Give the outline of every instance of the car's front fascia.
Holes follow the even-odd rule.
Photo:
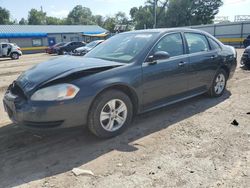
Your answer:
[[[241,60],[241,65],[244,66],[250,67],[250,47],[248,47],[244,50]]]
[[[28,89],[29,93],[24,91],[24,87],[29,84],[18,85],[18,80],[13,82],[9,87],[3,99],[4,107],[10,118],[14,123],[23,126],[36,129],[49,128],[59,128],[72,127],[86,124],[87,122],[88,113],[90,106],[94,99],[100,92],[106,88],[111,87],[116,83],[127,83],[127,85],[138,81],[138,77],[141,77],[136,72],[140,71],[140,67],[130,71],[133,71],[133,75],[137,75],[136,78],[131,76],[130,79],[126,79],[129,67],[133,66],[133,64],[128,65],[114,62],[110,62],[110,66],[105,65],[93,69],[93,74],[88,73],[93,68],[80,72],[77,78],[73,71],[62,76],[58,75],[58,79],[55,77],[48,81],[46,81],[40,86],[33,89]],[[34,101],[31,99],[35,92],[41,89],[63,83],[71,84],[79,88],[79,91],[74,98],[67,100],[43,101]],[[90,62],[101,61],[97,59],[91,59]],[[113,78],[109,76],[113,74]],[[81,57],[73,57],[76,58],[83,58]],[[33,88],[33,86],[29,87]]]

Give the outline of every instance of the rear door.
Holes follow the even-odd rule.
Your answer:
[[[163,37],[155,46],[150,54],[151,55],[158,51],[164,51],[169,53],[170,57],[169,59],[162,60],[158,60],[156,64],[150,64],[146,62],[142,65],[143,73],[143,96],[144,110],[167,103],[167,102],[175,99],[181,94],[185,92],[188,88],[187,81],[188,83],[187,76],[187,68],[186,66],[188,62],[188,56],[185,52],[183,43],[183,39],[181,33],[171,33]]]
[[[184,34],[186,41],[188,51],[189,55],[189,63],[187,68],[189,73],[188,80],[188,84],[189,90],[193,90],[196,92],[202,92],[206,90],[210,87],[211,82],[220,62],[220,57],[217,50],[213,50],[210,46],[208,40],[206,36],[200,33],[185,32]]]

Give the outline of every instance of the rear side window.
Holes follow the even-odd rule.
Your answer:
[[[221,49],[220,45],[214,40],[212,38],[208,37],[208,40],[210,44],[212,50]]]
[[[195,33],[185,33],[185,36],[187,41],[189,52],[190,53],[195,53],[207,51],[209,50],[209,45],[207,40],[205,36],[201,34]]]
[[[180,33],[173,33],[175,34],[171,34],[167,35],[161,39],[157,45],[156,45],[154,49],[154,53],[160,51],[164,51],[169,53],[170,57],[172,57],[182,55],[184,54],[183,45],[183,41]]]

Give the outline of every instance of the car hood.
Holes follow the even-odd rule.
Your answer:
[[[80,52],[85,51],[90,51],[92,49],[88,47],[79,47],[81,48],[77,48],[76,51]]]
[[[250,46],[248,46],[245,50],[245,52],[250,52]]]
[[[77,57],[71,56],[63,56],[65,57],[58,58],[45,62],[39,64],[33,67],[25,72],[21,74],[15,82],[20,87],[23,89],[24,93],[28,95],[33,91],[45,84],[50,82],[70,75],[75,73],[82,72],[93,69],[104,68],[108,68],[108,67],[112,68],[124,65],[125,64],[121,63],[92,58]]]

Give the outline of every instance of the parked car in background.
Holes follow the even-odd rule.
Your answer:
[[[45,49],[45,52],[49,54],[52,54],[57,53],[57,48],[66,44],[65,42],[62,42],[58,43]]]
[[[92,133],[99,137],[106,138],[118,135],[131,123],[132,117],[136,114],[145,112],[188,99],[192,97],[206,93],[212,97],[219,97],[223,95],[227,82],[233,75],[236,69],[237,55],[236,51],[233,47],[225,45],[206,32],[190,29],[177,28],[170,29],[140,30],[118,34],[98,46],[81,58],[70,56],[59,58],[39,64],[24,73],[8,87],[4,97],[4,106],[10,118],[14,123],[34,128],[46,129],[59,127],[63,128],[81,125],[87,125]]]
[[[20,48],[20,47],[13,43],[2,43],[4,42],[0,43],[0,57],[11,57],[9,58],[16,60],[14,59],[19,59],[19,58],[22,54],[22,52]]]
[[[73,55],[83,56],[84,55],[90,51],[103,42],[105,41],[103,40],[95,40],[97,41],[93,41],[89,43],[85,46],[84,47],[80,47],[74,50]]]
[[[250,34],[243,42],[245,48],[248,48],[246,47],[250,46]]]
[[[77,48],[82,47],[86,45],[86,43],[82,42],[69,42],[67,43],[62,46],[57,47],[56,50],[58,55],[62,55],[66,53],[72,52]]]
[[[245,50],[242,56],[241,61],[241,65],[247,68],[248,69],[250,69],[250,46],[248,46]]]

